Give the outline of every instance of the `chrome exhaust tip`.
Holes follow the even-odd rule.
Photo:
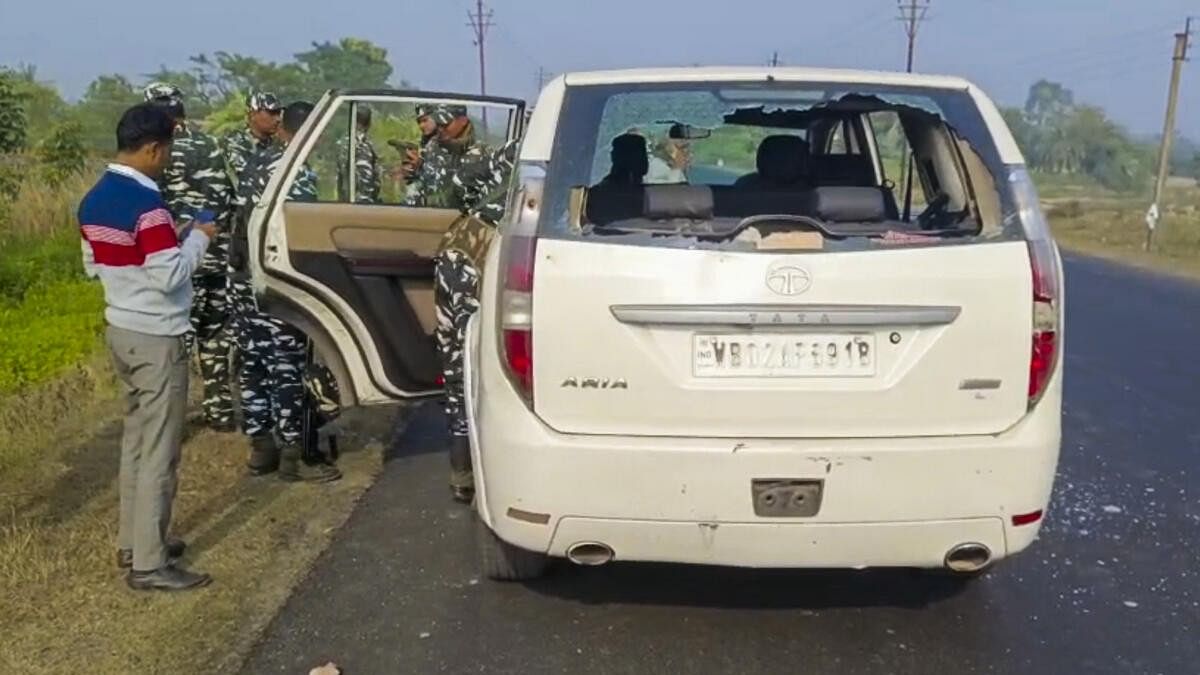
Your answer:
[[[981,543],[963,543],[954,547],[947,552],[944,562],[945,568],[953,572],[967,574],[980,571],[987,567],[992,561],[992,554],[989,548]]]
[[[605,544],[597,542],[581,542],[571,545],[567,550],[567,559],[576,565],[587,566],[601,566],[611,561],[614,556],[613,550]]]

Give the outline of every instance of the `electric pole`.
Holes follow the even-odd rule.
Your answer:
[[[1152,250],[1158,222],[1162,212],[1162,200],[1166,182],[1170,172],[1170,157],[1174,134],[1179,88],[1183,63],[1187,60],[1191,31],[1191,16],[1186,20],[1184,33],[1176,33],[1169,93],[1159,157],[1158,171],[1155,186],[1153,201],[1146,216],[1147,232],[1145,247],[1146,252]]]
[[[539,65],[537,75],[537,88],[535,95],[541,92],[544,87],[549,76],[544,67],[540,66]]]
[[[916,39],[920,23],[925,20],[929,5],[929,0],[898,0],[900,15],[899,19],[904,25],[908,40],[907,47],[906,72],[913,72],[914,59]]]
[[[488,28],[496,26],[492,19],[494,15],[492,10],[484,8],[484,0],[476,0],[476,8],[474,12],[468,9],[469,25],[474,33],[474,44],[478,49],[480,84],[480,95],[487,95],[486,82],[486,57],[485,40]],[[485,135],[487,131],[487,111],[486,106],[483,110],[483,128]]]
[[[916,38],[920,25],[926,18],[930,0],[897,0],[900,13],[899,20],[903,23],[907,37],[907,47],[906,72],[913,72]],[[906,144],[902,160],[902,183],[905,187],[903,217],[906,222],[911,217],[913,181],[913,159]]]
[[[770,63],[771,67],[779,67],[779,55],[778,51],[774,51]]]

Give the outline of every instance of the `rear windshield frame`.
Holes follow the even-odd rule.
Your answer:
[[[663,240],[671,237],[638,235],[601,237],[572,231],[566,217],[572,188],[580,186],[579,176],[591,176],[597,150],[599,124],[608,100],[613,96],[635,93],[722,92],[739,89],[761,92],[776,88],[781,92],[813,90],[879,97],[885,100],[911,96],[929,100],[939,109],[942,120],[976,152],[993,181],[1003,215],[1000,236],[985,237],[981,235],[940,239],[932,243],[911,245],[948,245],[1024,239],[1023,229],[1010,216],[1015,211],[1007,180],[1010,169],[1002,160],[988,125],[974,99],[966,89],[840,82],[772,81],[749,81],[670,82],[573,85],[566,88],[549,160],[538,228],[540,237],[548,238],[651,245],[664,247],[710,248],[703,243],[687,245],[688,237],[673,237],[686,241],[671,243]],[[967,184],[968,189],[977,190],[984,186]]]

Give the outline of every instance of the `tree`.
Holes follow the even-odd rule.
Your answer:
[[[1025,107],[1025,114],[1032,124],[1039,126],[1047,126],[1068,113],[1070,109],[1074,107],[1074,96],[1072,91],[1066,88],[1062,84],[1042,79],[1033,84],[1030,88]]]
[[[344,38],[336,44],[328,42],[312,44],[312,49],[295,55],[297,62],[303,66],[315,95],[332,88],[348,88],[373,89],[386,87],[394,69],[388,62],[386,49],[375,45],[369,41],[356,38]]]
[[[34,146],[44,139],[56,123],[69,113],[70,106],[61,96],[53,85],[39,81],[35,67],[30,65],[22,65],[13,69],[11,82],[21,100],[26,114],[27,126],[27,145]]]
[[[83,139],[83,127],[77,120],[69,119],[58,123],[37,147],[37,156],[41,163],[42,176],[46,182],[53,186],[57,186],[73,175],[79,173],[84,169],[87,153]]]
[[[99,77],[90,84],[75,111],[81,126],[83,143],[89,150],[106,154],[115,151],[115,127],[124,111],[143,100],[142,94],[128,79],[120,75],[105,75]]]
[[[27,138],[27,118],[22,95],[16,83],[17,77],[12,71],[5,69],[0,69],[0,153],[14,153],[19,152],[25,147]]]

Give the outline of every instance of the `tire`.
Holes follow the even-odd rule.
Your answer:
[[[481,521],[476,523],[476,536],[482,573],[486,578],[497,581],[526,581],[535,579],[544,575],[549,562],[548,556],[514,546],[498,538],[492,530]]]

